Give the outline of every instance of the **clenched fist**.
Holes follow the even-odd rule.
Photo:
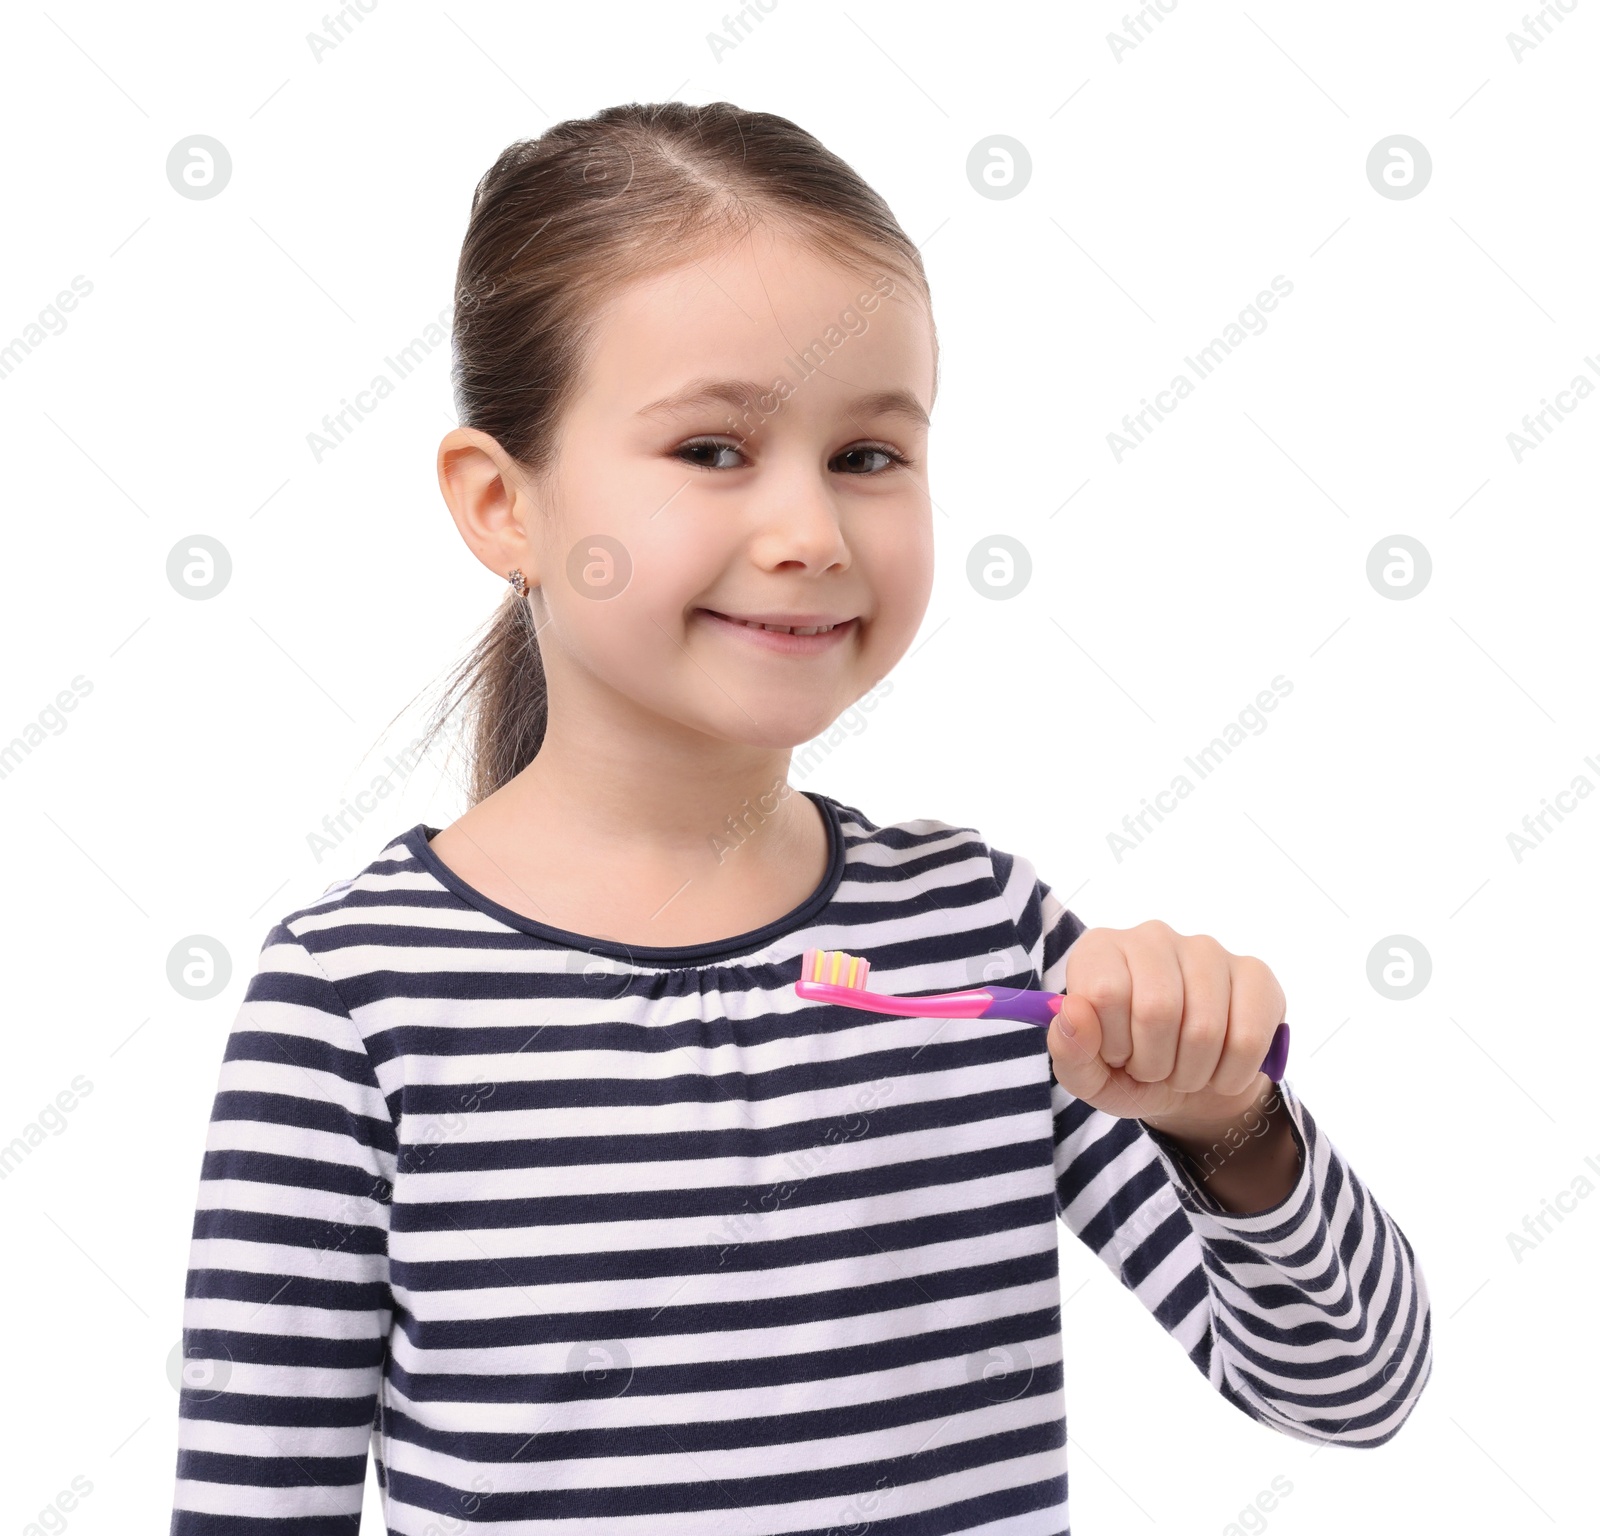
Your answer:
[[[1129,929],[1093,928],[1082,932],[1068,951],[1063,1004],[1047,1035],[1055,1078],[1074,1096],[1118,1118],[1160,1119],[1163,1125],[1201,1127],[1228,1123],[1251,1106],[1268,1080],[1259,1070],[1286,1009],[1286,997],[1270,969],[1256,957],[1232,955],[1209,935],[1181,936],[1164,922],[1151,920]]]

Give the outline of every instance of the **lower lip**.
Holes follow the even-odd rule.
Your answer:
[[[827,632],[805,635],[768,630],[740,623],[709,610],[697,610],[698,615],[708,621],[720,631],[728,632],[759,648],[782,655],[805,656],[820,654],[837,646],[854,630],[857,621],[853,618],[835,626]]]

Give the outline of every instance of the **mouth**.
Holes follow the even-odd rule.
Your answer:
[[[816,654],[834,647],[857,627],[856,617],[841,618],[824,615],[801,614],[738,616],[703,608],[694,611],[720,631],[779,654],[804,655]]]

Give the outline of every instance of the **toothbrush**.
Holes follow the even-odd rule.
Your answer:
[[[1063,993],[988,984],[969,990],[913,997],[901,997],[869,992],[865,986],[871,962],[846,952],[809,949],[803,953],[801,977],[795,983],[797,993],[804,998],[889,1015],[913,1017],[1009,1019],[1048,1027],[1063,1004]],[[1289,1024],[1280,1021],[1260,1069],[1274,1082],[1281,1081],[1286,1068],[1289,1046]]]

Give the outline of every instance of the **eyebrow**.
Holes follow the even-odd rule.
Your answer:
[[[758,397],[772,393],[770,388],[748,380],[738,379],[694,379],[679,390],[650,403],[638,410],[637,415],[679,414],[720,403],[747,411],[755,408]],[[928,414],[912,392],[904,389],[886,389],[864,393],[857,397],[850,406],[851,415],[901,415],[925,426],[931,425]]]

